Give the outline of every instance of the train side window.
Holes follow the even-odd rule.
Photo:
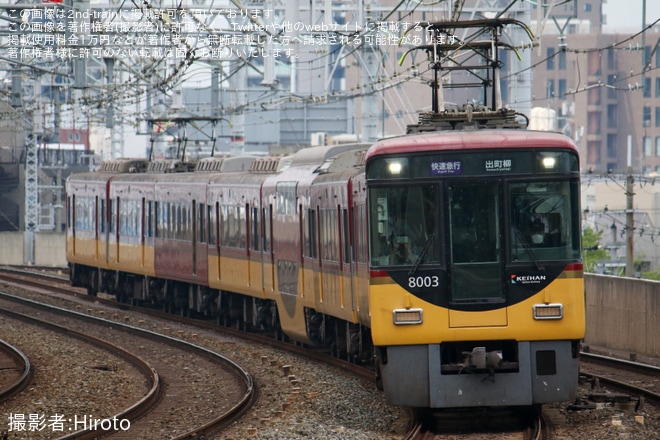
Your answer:
[[[182,235],[182,239],[186,241],[192,241],[192,219],[191,215],[192,213],[191,206],[187,204],[182,204],[181,208],[182,210],[182,216],[184,220],[183,224]]]
[[[197,232],[198,236],[197,238],[199,243],[206,243],[207,238],[206,227],[205,215],[206,211],[206,204],[199,204],[197,207]]]
[[[98,206],[98,197],[94,197],[91,201],[90,220],[90,231],[96,232],[97,230]]]
[[[272,204],[267,207],[263,208],[263,229],[264,233],[263,248],[265,252],[270,252],[271,248],[271,234],[272,216],[271,218],[272,212]]]
[[[99,226],[98,226],[100,234],[105,234],[107,231],[107,218],[106,205],[106,201],[104,198],[100,199],[100,204],[98,220]]]
[[[154,205],[154,210],[156,217],[154,235],[156,238],[160,238],[163,225],[162,222],[162,210],[161,203],[155,200]]]
[[[230,221],[229,216],[229,207],[225,205],[221,205],[220,208],[220,220],[219,218],[220,224],[220,235],[219,237],[221,246],[229,246],[229,236],[230,238],[229,229],[229,225]]]
[[[68,195],[66,199],[67,206],[66,217],[66,225],[68,230],[70,230],[72,225],[73,210],[73,206],[72,202],[75,196]]]
[[[74,219],[75,229],[78,230],[81,228],[80,219],[82,216],[80,203],[81,197],[76,197],[75,201],[75,205],[74,209],[75,213]]]
[[[161,222],[160,204],[156,201],[152,201],[153,207],[153,211],[151,212],[155,214],[153,236],[155,237],[159,237],[159,229],[162,227]]]
[[[191,241],[191,233],[190,235],[191,227],[191,211],[190,206],[186,204],[182,204],[181,209],[181,214],[183,219],[182,232],[182,239],[187,241]]]
[[[368,254],[367,249],[367,240],[365,232],[366,228],[364,227],[366,220],[366,205],[364,204],[354,207],[353,224],[353,234],[355,238],[354,246],[355,260],[360,263],[367,263],[367,258]]]
[[[81,219],[83,215],[81,211],[82,211],[81,204],[81,197],[77,197],[75,200],[75,215],[74,220],[75,228],[77,231],[81,230],[81,224],[80,219]]]
[[[304,244],[303,248],[304,256],[314,259],[318,258],[317,247],[317,229],[316,210],[307,208],[304,212]]]
[[[351,259],[351,243],[350,239],[349,218],[347,209],[342,209],[341,213],[342,217],[342,222],[341,226],[342,230],[343,254],[343,263],[350,263]]]
[[[186,219],[184,215],[184,207],[181,203],[177,203],[176,208],[176,221],[177,233],[175,238],[180,240],[184,240],[184,232],[186,227],[185,223]]]
[[[189,241],[189,237],[188,233],[190,224],[190,219],[189,210],[187,204],[179,204],[179,218],[180,222],[178,223],[181,227],[180,232],[179,239]]]
[[[90,232],[94,232],[96,231],[96,227],[97,205],[97,199],[97,197],[90,198],[89,215],[89,230]]]
[[[246,230],[246,210],[245,206],[231,206],[223,205],[221,208],[221,242],[223,246],[245,249],[247,245]]]
[[[181,205],[178,203],[173,204],[171,212],[172,216],[172,220],[171,229],[174,234],[172,239],[180,239],[182,234],[183,226],[183,221],[181,209]]]
[[[247,245],[247,237],[246,210],[245,206],[237,206],[238,216],[238,242],[237,247],[242,249],[246,249]]]
[[[367,206],[368,205],[364,204],[359,207],[358,211],[360,216],[360,220],[355,224],[360,226],[358,228],[358,233],[361,238],[361,256],[359,260],[363,263],[368,263],[369,257],[369,239],[367,222],[368,218],[367,210]]]
[[[135,224],[134,219],[135,218],[133,206],[134,205],[132,200],[121,203],[122,210],[124,222],[124,231],[119,231],[126,235],[134,235]]]
[[[173,240],[177,238],[178,231],[177,226],[177,220],[176,216],[177,214],[176,203],[168,203],[167,214],[167,239]]]
[[[226,245],[230,247],[238,247],[238,217],[236,207],[232,206],[228,206],[228,226],[229,236]]]
[[[181,232],[182,227],[181,210],[181,206],[177,203],[173,203],[170,207],[170,234],[172,239],[179,239]]]
[[[160,224],[158,234],[159,237],[165,239],[167,238],[168,216],[168,203],[166,202],[164,203],[160,203],[159,216],[159,220]]]
[[[185,224],[186,226],[184,238],[187,241],[192,241],[193,237],[193,224],[196,219],[194,212],[194,205],[188,204],[184,204],[184,213],[186,220]]]
[[[124,235],[126,230],[126,225],[125,227],[126,219],[126,204],[124,200],[118,199],[117,202],[117,231],[120,235]]]
[[[134,206],[134,201],[131,200],[124,204],[124,214],[126,215],[125,234],[133,236],[135,233],[135,218],[136,218]]]
[[[75,226],[76,230],[81,230],[81,218],[82,220],[84,213],[83,215],[81,201],[82,197],[77,197],[76,199],[75,214],[76,212],[75,219]]]
[[[143,206],[141,200],[135,200],[133,205],[134,209],[134,235],[140,237],[144,232],[144,225],[142,220]]]
[[[168,239],[172,238],[171,222],[171,218],[173,210],[172,202],[166,202],[163,207],[164,211],[163,212],[163,217],[164,225],[163,238]]]
[[[169,209],[169,218],[168,233],[170,239],[178,239],[180,232],[180,224],[181,226],[180,217],[180,208],[177,203],[171,203]]]
[[[174,239],[173,230],[173,218],[175,210],[174,204],[171,202],[167,202],[165,208],[165,213],[164,211],[165,219],[165,231],[164,238],[169,239]]]
[[[121,235],[132,235],[133,223],[133,211],[132,207],[133,205],[132,201],[126,200],[121,200],[119,205],[120,207],[120,213],[119,222],[120,226],[119,230]]]
[[[81,225],[80,229],[85,231],[89,230],[89,202],[88,198],[84,198],[80,200],[82,201],[81,211],[83,215],[81,217]]]
[[[163,216],[165,227],[163,238],[168,239],[173,239],[172,230],[172,214],[174,210],[171,202],[166,202],[164,205],[164,211]]]
[[[175,207],[176,207],[174,203],[168,202],[166,212],[166,239],[175,239],[175,215],[176,211]]]
[[[140,232],[139,230],[140,226],[139,217],[140,219],[140,212],[139,205],[137,200],[130,200],[128,206],[128,215],[129,219],[128,226],[128,234],[131,236],[139,236]]]
[[[192,241],[193,237],[196,219],[195,210],[195,204],[194,200],[192,205],[188,204],[185,205],[186,217],[186,224],[187,226],[185,238],[186,241]]]
[[[321,248],[321,257],[323,260],[334,261],[339,261],[338,224],[337,212],[333,209],[320,209],[320,226]]]
[[[216,232],[215,227],[217,218],[215,208],[216,205],[206,205],[207,215],[207,229],[208,245],[217,245],[216,238]]]
[[[146,204],[146,214],[144,217],[145,226],[146,226],[145,236],[149,238],[154,236],[154,225],[155,221],[154,214],[154,205],[152,200],[146,202],[144,198],[142,202]]]
[[[178,239],[179,235],[180,227],[180,220],[179,222],[180,213],[178,204],[172,202],[169,207],[168,233],[170,239]]]
[[[109,202],[108,210],[109,226],[108,224],[110,234],[114,234],[116,229],[115,203],[114,199],[110,199]]]
[[[94,226],[93,219],[94,219],[93,212],[93,203],[94,199],[90,198],[87,201],[87,207],[86,205],[87,210],[86,221],[86,227],[88,231],[93,231]]]
[[[250,220],[251,239],[250,246],[252,250],[256,251],[260,251],[261,243],[261,236],[260,232],[261,230],[260,211],[258,207],[251,207],[249,220]]]
[[[277,214],[288,215],[295,215],[296,213],[297,182],[293,181],[285,181],[277,183],[276,188],[276,210]]]
[[[93,206],[93,210],[91,220],[91,222],[92,232],[93,230],[98,238],[99,222],[98,223],[99,216],[99,210],[98,212],[99,204],[99,198],[100,197],[96,196],[93,201],[94,205]]]

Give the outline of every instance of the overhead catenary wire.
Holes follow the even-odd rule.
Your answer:
[[[122,97],[130,104],[144,102],[145,88],[150,87],[166,92],[183,80],[187,68],[195,62],[202,61],[195,53],[196,47],[188,45],[183,59],[173,66],[165,67],[162,60],[149,62],[139,69],[137,64],[120,60],[123,69],[130,73],[128,80],[121,84],[114,84],[107,87],[93,86],[100,92],[95,96],[86,96],[77,102],[68,101],[67,104],[93,107],[109,103]],[[341,91],[334,91],[328,95],[340,99],[354,99],[369,94],[382,92],[414,78],[421,77],[428,72],[428,68],[417,75],[412,75],[413,70],[417,69],[421,63],[416,64],[393,74],[390,79],[374,78],[369,82]],[[224,112],[241,111],[258,111],[276,106],[287,99],[280,96],[271,98],[266,97],[253,109],[249,106],[231,108],[227,107],[223,108]],[[624,45],[642,32],[646,32],[660,21],[657,20],[638,33],[615,43],[603,47],[578,50],[566,49],[567,53],[580,53],[613,49],[625,49]],[[404,13],[403,17],[411,16],[418,7],[429,4],[422,2],[413,2],[411,10],[402,10],[403,7],[412,3],[401,0],[383,19],[387,20],[400,10]],[[615,88],[622,91],[630,89],[626,87],[618,87],[618,83],[642,74],[633,72],[627,78],[616,78],[617,84],[591,85],[576,89],[570,93],[580,93],[593,86]],[[299,96],[291,95],[288,102],[302,101],[319,102],[323,96]],[[162,15],[155,14],[153,18],[149,16],[149,20],[156,20],[164,24],[157,29],[167,29],[171,32],[176,33],[170,24],[164,22]],[[230,75],[245,67],[258,68],[254,65],[250,66],[250,60],[246,59],[237,65]],[[139,4],[133,1],[135,7],[145,11],[154,9],[150,2]],[[353,54],[360,46],[351,45],[350,49],[345,51],[344,59]],[[339,52],[339,47],[333,51],[322,55],[319,59],[326,58]],[[209,28],[208,24],[193,15],[193,19]],[[499,15],[507,11],[516,2],[511,2]],[[523,71],[510,73],[505,79],[523,72]],[[362,29],[362,36],[374,29]],[[530,68],[537,66],[551,57],[547,57]],[[544,100],[549,98],[533,98],[532,101]],[[160,71],[166,72],[159,76],[153,74]],[[17,114],[14,110],[2,113]],[[562,51],[557,51],[551,56],[557,56]],[[116,8],[120,10],[125,1]],[[276,62],[286,63],[285,59]],[[27,108],[28,112],[36,108]],[[459,1],[453,5],[459,5]],[[441,1],[434,4],[444,3]],[[651,68],[647,71],[656,70]]]

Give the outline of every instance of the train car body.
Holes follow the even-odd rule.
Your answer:
[[[393,404],[420,407],[447,407],[527,405],[572,399],[578,378],[578,345],[585,332],[581,251],[578,156],[573,144],[564,136],[520,130],[483,130],[418,134],[379,142],[368,151],[366,174],[368,187],[371,272],[369,300],[373,341],[387,398]]]
[[[69,262],[79,262],[93,265],[95,267],[107,267],[108,260],[105,254],[105,230],[99,223],[104,221],[104,217],[99,212],[101,200],[104,204],[107,197],[106,193],[110,175],[101,180],[98,175],[93,173],[83,173],[69,179],[67,187],[68,196],[70,201],[67,212],[67,236],[66,257]]]
[[[135,174],[115,175],[109,182],[108,187],[107,200],[101,200],[99,212],[107,211],[108,223],[107,228],[101,228],[105,239],[101,244],[105,251],[109,269],[121,273],[131,273],[143,276],[155,276],[155,250],[153,229],[151,223],[154,217],[152,202],[155,198],[155,179],[146,179]]]
[[[212,239],[209,244],[209,285],[214,288],[236,292],[260,298],[264,298],[264,292],[273,288],[272,279],[264,277],[262,266],[267,263],[268,254],[264,252],[261,220],[264,215],[262,211],[261,198],[262,184],[269,174],[223,173],[211,178],[208,191],[211,225],[217,225],[218,229],[211,232]],[[252,225],[251,229],[247,231],[247,225]]]
[[[146,192],[140,201],[123,206],[124,212],[120,212],[114,203],[117,199],[116,187],[110,184],[114,178],[145,170],[148,162],[142,159],[116,161],[107,164],[96,173],[83,173],[72,176],[67,180],[67,211],[66,256],[72,270],[71,277],[73,283],[87,288],[90,294],[97,292],[102,286],[104,277],[111,273],[126,270],[130,273],[137,271],[146,274],[153,274],[153,252],[145,248],[154,245],[144,240],[142,223],[144,219],[141,203],[142,199],[153,199],[153,192],[143,178],[133,180],[140,189],[136,193]],[[124,250],[125,255],[131,255],[126,265],[122,267],[117,258],[120,251],[119,233],[122,228],[125,233],[130,228],[129,235],[135,236],[126,242],[125,246],[137,248],[131,252]],[[139,258],[139,263],[134,266],[130,259]],[[128,212],[129,205],[140,211]]]
[[[580,248],[579,171],[576,147],[564,136],[520,130],[465,130],[400,136],[368,145],[345,145],[309,148],[288,157],[236,159],[214,159],[174,174],[156,170],[134,174],[89,173],[71,176],[67,183],[69,210],[67,253],[73,285],[86,286],[90,292],[105,291],[124,301],[145,302],[182,314],[193,313],[215,317],[221,324],[273,332],[277,336],[324,349],[354,362],[375,364],[377,377],[390,404],[417,407],[446,407],[528,405],[571,399],[576,388],[578,344],[584,333],[584,298]]]

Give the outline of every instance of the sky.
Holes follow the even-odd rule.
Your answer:
[[[615,30],[624,31],[639,31],[642,27],[642,8],[643,0],[607,0],[607,3],[603,4],[603,12],[606,16],[607,23],[604,27],[606,32]],[[660,0],[646,0],[646,22],[649,24],[660,18]]]

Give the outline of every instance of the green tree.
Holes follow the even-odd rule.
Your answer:
[[[643,264],[646,257],[645,255],[640,255],[634,262],[635,266],[635,270],[639,272],[642,279],[646,279],[651,280],[660,281],[660,268],[656,268],[655,270],[648,271],[644,271],[645,266],[648,267],[648,264],[646,265]]]
[[[585,272],[594,272],[595,267],[597,262],[611,258],[608,250],[601,248],[600,243],[603,231],[595,231],[590,227],[586,227],[582,233],[582,241],[584,269]]]
[[[660,270],[656,269],[656,270],[648,272],[642,272],[641,274],[641,278],[651,280],[660,281]]]

